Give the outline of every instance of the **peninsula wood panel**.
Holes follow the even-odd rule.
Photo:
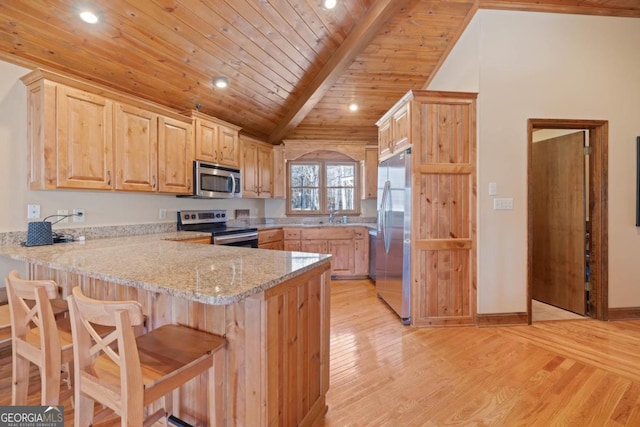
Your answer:
[[[58,283],[64,296],[69,295],[73,287],[78,286],[90,297],[107,300],[134,300],[140,303],[146,318],[146,327],[151,330],[166,324],[175,323],[222,335],[227,338],[224,400],[226,426],[313,425],[326,410],[325,396],[329,386],[330,288],[330,263],[325,263],[275,287],[228,305],[210,305],[143,289],[136,288],[29,263],[29,278],[53,279]],[[207,425],[207,392],[208,376],[205,372],[181,387],[179,393],[174,393],[174,414],[192,424]]]
[[[413,201],[412,214],[412,323],[417,326],[474,325],[476,312],[475,233],[476,164],[475,151],[475,94],[430,92],[415,91],[411,101],[410,136],[413,149],[412,197]]]

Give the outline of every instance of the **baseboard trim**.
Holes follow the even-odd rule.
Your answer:
[[[528,316],[526,312],[519,312],[515,313],[504,313],[482,314],[476,314],[476,323],[478,327],[505,326],[515,326],[528,325]]]
[[[627,320],[635,320],[640,319],[640,307],[627,307],[623,308],[608,308],[608,321]]]

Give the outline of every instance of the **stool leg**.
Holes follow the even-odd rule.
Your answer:
[[[29,381],[30,362],[18,355],[14,350],[13,354],[12,391],[12,405],[27,405],[27,400]]]
[[[60,352],[49,352],[45,354],[42,362],[43,366],[41,370],[41,405],[58,405],[59,401],[60,386],[61,380],[61,356]]]
[[[74,427],[89,427],[93,423],[94,411],[94,407],[95,403],[94,400],[82,394],[76,389],[74,392],[75,407],[74,410]],[[74,387],[78,387],[75,384]]]

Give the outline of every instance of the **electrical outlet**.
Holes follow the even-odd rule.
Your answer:
[[[166,219],[167,211],[166,209],[162,208],[160,208],[159,211],[159,219],[164,220],[162,219]]]
[[[513,199],[511,198],[497,198],[493,200],[493,209],[496,210],[512,210],[513,208]]]
[[[69,218],[65,217],[64,218],[61,216],[68,215],[68,210],[66,209],[58,209],[57,211],[57,215],[60,215],[60,217],[58,217],[58,222],[61,223],[68,223],[68,219]]]
[[[30,219],[39,219],[40,217],[40,205],[34,204],[30,204],[28,205],[27,214],[27,218]]]
[[[73,221],[74,223],[83,222],[85,221],[85,210],[83,209],[73,209]]]

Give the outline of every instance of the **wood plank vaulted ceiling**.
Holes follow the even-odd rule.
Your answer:
[[[96,8],[102,21],[94,26],[77,19],[79,3],[75,0],[0,0],[0,59],[30,68],[39,67],[80,77],[183,111],[194,109],[199,103],[202,112],[243,127],[243,132],[274,143],[287,139],[327,139],[375,143],[377,136],[376,122],[407,90],[424,88],[449,52],[478,8],[485,8],[640,17],[640,0],[548,0],[526,1],[490,0],[340,0],[333,10],[324,9],[321,0],[95,0],[87,3]],[[232,84],[225,91],[213,87],[212,77],[228,76]],[[354,113],[349,112],[348,104],[358,102],[360,109]]]

